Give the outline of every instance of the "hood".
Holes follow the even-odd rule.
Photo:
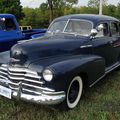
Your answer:
[[[45,58],[61,56],[65,57],[67,55],[79,54],[80,50],[80,46],[84,44],[84,43],[88,41],[88,39],[87,37],[83,37],[71,35],[65,35],[61,34],[59,35],[49,36],[45,36],[41,38],[37,39],[29,40],[21,42],[14,46],[12,48],[10,53],[11,61],[12,65],[13,63],[16,64],[16,63],[23,64],[27,63],[25,64],[27,65],[39,59],[43,59]]]

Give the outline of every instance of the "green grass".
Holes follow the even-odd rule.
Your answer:
[[[115,70],[104,78],[103,80],[93,87],[88,89],[87,90],[84,94],[80,102],[77,107],[73,110],[67,112],[57,111],[53,110],[48,107],[24,102],[20,102],[13,100],[9,100],[3,97],[0,97],[0,120],[120,120],[120,70]]]

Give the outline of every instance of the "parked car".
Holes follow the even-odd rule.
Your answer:
[[[30,40],[25,42],[19,43],[12,47],[10,54],[10,59],[8,63],[1,63],[0,70],[0,95],[1,95],[10,99],[14,98],[18,98],[18,99],[36,103],[48,105],[53,105],[68,109],[72,109],[76,107],[80,99],[82,94],[83,88],[87,86],[91,87],[104,77],[107,74],[119,66],[120,66],[120,21],[117,19],[112,17],[100,15],[82,14],[78,14],[76,15],[70,15],[61,17],[54,20],[49,27],[45,36],[41,38],[32,41]]]
[[[20,30],[22,31],[27,30],[32,30],[32,26],[20,26]]]
[[[30,39],[31,39],[31,36],[35,34],[38,34],[39,33],[41,37],[43,35],[45,35],[43,34],[47,31],[44,29],[36,29],[24,30],[20,31],[19,25],[14,15],[10,14],[0,14],[0,52],[6,51],[10,49],[13,45],[17,43],[17,41],[21,40]]]

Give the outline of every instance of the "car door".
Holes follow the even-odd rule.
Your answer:
[[[112,66],[113,64],[117,62],[118,52],[117,53],[115,47],[114,49],[115,42],[116,44],[118,40],[116,36],[115,38],[112,34],[111,36],[111,29],[110,29],[111,27],[109,22],[104,22],[106,23],[100,23],[97,27],[102,24],[103,25],[103,29],[99,31],[98,32],[97,36],[92,40],[93,48],[93,53],[96,55],[98,55],[104,58],[105,59],[106,67]]]

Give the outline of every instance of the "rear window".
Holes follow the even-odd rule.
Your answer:
[[[8,18],[1,18],[0,21],[0,30],[8,31],[15,30],[16,30],[16,26],[13,20],[14,19]]]
[[[4,30],[5,28],[4,19],[2,18],[0,18],[0,30]]]

